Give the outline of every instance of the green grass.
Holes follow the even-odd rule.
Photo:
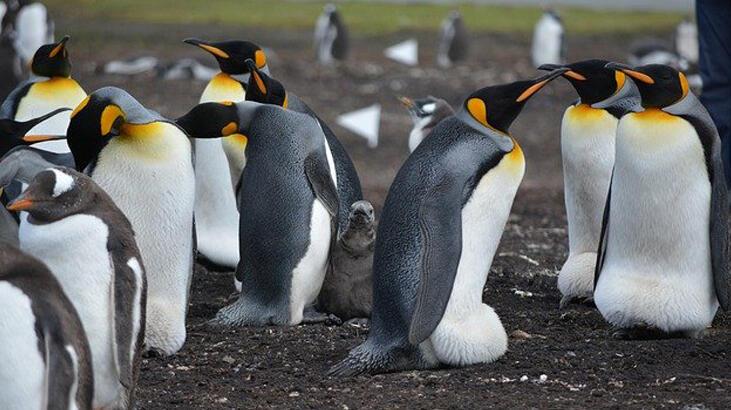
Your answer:
[[[76,20],[105,18],[114,21],[143,21],[153,23],[172,23],[219,24],[280,30],[297,29],[311,29],[325,2],[321,1],[242,0],[46,0],[53,13],[65,15]],[[458,6],[423,4],[402,5],[356,0],[337,3],[346,22],[354,34],[386,34],[400,30],[435,30],[450,9],[457,8],[461,11],[470,30],[506,33],[529,33],[541,13],[540,9],[535,7],[479,6],[471,4],[463,4]],[[682,18],[682,14],[669,12],[603,11],[575,8],[560,8],[568,32],[581,34],[620,33],[669,30]]]

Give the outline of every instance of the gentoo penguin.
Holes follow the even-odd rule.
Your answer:
[[[617,130],[615,164],[603,220],[593,299],[604,318],[619,329],[617,337],[639,337],[650,329],[652,336],[674,334],[695,337],[711,324],[719,305],[726,310],[729,304],[728,250],[727,225],[728,215],[727,188],[724,182],[719,135],[708,113],[689,89],[685,75],[668,66],[650,65],[635,68],[610,62],[606,67],[621,71],[635,82],[640,92],[644,111],[625,115],[620,121]]]
[[[469,50],[469,37],[461,15],[457,10],[451,12],[447,18],[442,22],[437,54],[437,63],[441,68],[450,68],[454,63],[464,59],[467,55]]]
[[[450,105],[445,101],[435,97],[429,96],[425,98],[413,100],[406,97],[401,97],[400,101],[408,110],[414,125],[409,135],[408,143],[410,152],[413,152],[421,142],[441,120],[450,116],[454,115],[454,111]]]
[[[48,169],[37,174],[20,197],[7,206],[9,210],[27,212],[27,217],[22,217],[19,231],[20,245],[22,250],[38,258],[48,266],[73,304],[86,331],[92,355],[94,382],[94,408],[133,408],[134,392],[139,370],[139,362],[144,336],[145,314],[145,273],[130,223],[108,195],[88,177],[70,169],[57,167]]]
[[[318,305],[321,311],[333,314],[342,320],[370,317],[372,305],[372,270],[373,254],[375,243],[375,219],[373,207],[368,201],[362,200],[351,205],[349,222],[346,226],[341,227],[335,247],[331,251],[331,261],[322,288],[318,297]]]
[[[697,26],[690,18],[686,17],[676,26],[674,40],[675,46],[675,50],[679,56],[685,60],[690,64],[697,64],[699,57],[699,48]]]
[[[93,92],[73,111],[68,131],[68,143],[75,160],[76,169],[89,175],[113,200],[131,222],[147,273],[148,288],[145,348],[167,355],[177,352],[183,345],[186,335],[185,323],[194,257],[193,206],[195,187],[191,145],[185,132],[172,122],[147,109],[126,92],[115,87],[106,87]]]
[[[590,298],[593,291],[593,280],[603,213],[614,161],[614,148],[618,120],[626,113],[639,110],[639,92],[632,81],[627,81],[625,74],[605,67],[608,61],[593,59],[560,66],[549,64],[538,67],[543,70],[553,70],[563,67],[569,69],[562,75],[572,84],[579,96],[579,100],[567,108],[563,117],[561,129],[561,145],[564,181],[564,191],[569,233],[569,254],[559,274],[558,287],[563,296],[560,307],[565,307],[573,298]]]
[[[222,136],[238,134],[248,139],[246,153],[249,160],[242,174],[238,195],[240,214],[240,262],[237,268],[237,278],[243,280],[242,293],[237,301],[219,311],[211,323],[219,325],[258,326],[271,325],[295,325],[305,321],[325,320],[323,316],[305,316],[305,309],[315,301],[325,277],[331,244],[337,224],[338,196],[335,187],[335,169],[326,154],[325,136],[317,121],[310,116],[275,106],[246,101],[238,103],[207,103],[199,105],[177,121],[193,137],[210,135],[217,131]]]
[[[673,50],[669,45],[662,41],[652,38],[645,38],[632,43],[629,48],[630,50],[627,60],[630,65],[635,66],[654,64],[668,65],[681,70],[687,70],[689,67],[689,63]]]
[[[238,214],[233,187],[238,181],[240,173],[239,162],[245,163],[244,151],[246,142],[245,138],[230,137],[222,139],[198,139],[194,140],[195,154],[195,183],[196,190],[195,209],[198,249],[201,254],[216,264],[232,268],[238,265]],[[249,69],[245,63],[245,59],[253,59],[258,67],[267,71],[266,55],[260,47],[250,42],[239,41],[208,42],[195,39],[186,39],[185,42],[199,47],[213,55],[218,62],[221,72],[215,75],[207,85],[200,99],[200,103],[226,101],[242,101],[245,97],[244,83],[248,80]]]
[[[0,107],[0,118],[8,118],[18,121],[26,121],[46,114],[60,108],[74,109],[86,96],[85,92],[77,82],[70,77],[71,67],[66,44],[70,37],[66,36],[57,43],[43,45],[35,53],[31,67],[33,74],[37,77],[20,84],[6,99]],[[37,134],[65,134],[69,121],[70,111],[54,116],[34,127],[28,133]],[[58,153],[69,153],[68,145],[64,140],[39,143],[38,148]]]
[[[334,4],[327,4],[324,8],[323,13],[318,17],[315,28],[314,35],[314,46],[318,62],[324,65],[331,65],[335,60],[342,61],[347,58],[349,51],[349,38],[348,31],[344,24],[342,19]]]
[[[94,387],[90,349],[86,334],[76,310],[56,279],[44,264],[11,245],[0,243],[0,362],[0,407],[6,410],[45,409],[91,409]]]
[[[564,27],[561,19],[557,12],[551,9],[547,9],[536,24],[533,35],[531,56],[534,66],[538,67],[544,64],[563,64],[566,59],[566,43],[564,37]]]
[[[507,131],[527,100],[551,80],[567,70],[561,69],[536,79],[483,88],[468,96],[457,114],[442,121],[407,159],[395,178],[387,196],[377,232],[373,269],[373,307],[370,332],[366,341],[351,351],[346,359],[331,369],[330,375],[351,375],[437,367],[441,365],[458,366],[494,361],[506,352],[507,336],[497,315],[492,308],[482,303],[483,288],[525,167],[522,150]]]
[[[47,8],[40,2],[34,1],[18,0],[19,8],[13,22],[15,32],[14,45],[22,66],[27,67],[34,57],[35,52],[44,44],[54,42],[54,31],[55,25],[48,12]]]
[[[360,182],[356,169],[348,153],[335,135],[326,123],[320,119],[315,112],[297,96],[286,91],[281,83],[257,68],[249,61],[252,74],[249,80],[246,99],[261,103],[278,105],[293,111],[306,114],[316,119],[326,138],[326,153],[329,163],[336,169],[336,176],[335,180],[340,204],[338,219],[339,226],[346,226],[349,219],[350,206],[363,198]]]

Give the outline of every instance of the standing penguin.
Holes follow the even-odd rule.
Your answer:
[[[0,118],[7,118],[19,121],[27,121],[60,108],[74,109],[86,96],[85,92],[77,82],[71,78],[71,66],[66,45],[70,37],[66,36],[57,43],[43,45],[36,52],[33,58],[31,69],[33,73],[37,77],[20,84],[6,99],[0,107]],[[35,134],[64,134],[67,128],[71,111],[54,116],[34,127],[29,132]],[[38,148],[58,153],[68,153],[69,149],[66,141],[59,140],[38,144]]]
[[[506,352],[507,336],[499,318],[492,308],[482,303],[483,288],[525,167],[523,152],[507,131],[527,100],[551,80],[567,70],[562,68],[537,79],[484,88],[469,95],[456,115],[442,121],[408,158],[398,173],[389,191],[378,228],[373,267],[373,308],[368,339],[350,352],[346,359],[331,369],[331,375],[351,375],[437,367],[441,365],[458,366],[494,361]]]
[[[694,65],[698,63],[699,55],[699,48],[697,28],[696,24],[689,17],[685,17],[676,27],[674,39],[675,50],[679,56],[690,64]]]
[[[573,298],[590,298],[592,294],[595,268],[604,207],[613,169],[616,131],[619,119],[628,112],[641,110],[639,92],[632,81],[627,81],[623,72],[605,68],[608,61],[593,59],[560,66],[549,64],[538,67],[544,70],[553,70],[564,67],[568,69],[563,75],[572,85],[579,95],[579,100],[567,108],[562,119],[561,138],[565,199],[569,238],[569,255],[559,274],[558,287],[563,296],[560,307],[565,307]]]
[[[332,4],[327,4],[318,19],[316,23],[314,34],[314,45],[318,62],[324,65],[331,65],[335,60],[342,61],[347,58],[349,51],[349,39],[348,32],[336,7]]]
[[[15,30],[14,46],[20,59],[19,61],[22,67],[27,67],[34,57],[36,50],[44,44],[49,43],[54,41],[55,24],[51,18],[45,5],[38,1],[18,0],[18,8],[13,20],[14,32]]]
[[[438,47],[437,58],[437,64],[443,68],[449,68],[456,62],[463,60],[467,56],[469,49],[469,37],[461,15],[457,10],[451,12],[442,24],[441,29]]]
[[[413,100],[404,96],[400,98],[401,103],[408,109],[414,125],[409,135],[408,143],[410,152],[413,152],[422,141],[441,120],[454,115],[454,111],[450,105],[446,101],[431,96],[425,98]]]
[[[326,142],[326,153],[328,161],[335,170],[335,181],[340,205],[338,216],[338,226],[346,226],[349,219],[350,206],[363,198],[360,182],[356,169],[348,153],[327,124],[323,121],[297,96],[286,91],[281,83],[259,70],[249,60],[249,65],[252,73],[247,89],[247,100],[261,103],[277,105],[293,111],[306,114],[316,119],[325,136]]]
[[[547,9],[537,23],[534,29],[531,55],[534,66],[538,67],[544,64],[563,64],[566,59],[566,43],[564,37],[564,27],[561,18],[555,10]]]
[[[325,277],[331,244],[337,226],[338,196],[335,186],[335,170],[326,153],[325,137],[317,121],[310,116],[275,106],[247,101],[235,104],[208,103],[199,105],[177,121],[192,137],[210,135],[216,132],[221,136],[238,134],[248,139],[246,154],[249,160],[242,174],[238,197],[240,213],[240,259],[236,277],[243,281],[241,295],[235,303],[220,310],[212,323],[226,325],[295,325],[305,321],[324,320],[324,316],[311,316],[304,310],[315,301]]]
[[[361,200],[351,206],[348,224],[340,227],[340,232],[335,245],[331,251],[330,264],[322,288],[318,297],[318,306],[324,312],[333,314],[342,320],[370,317],[372,306],[372,278],[373,254],[375,243],[375,219],[373,207],[368,201]]]
[[[617,130],[615,165],[605,211],[596,272],[594,298],[597,307],[607,321],[620,329],[614,336],[622,338],[640,337],[649,331],[652,336],[674,334],[696,337],[710,325],[719,306],[728,310],[729,296],[727,220],[728,216],[727,190],[723,175],[719,135],[708,113],[689,89],[685,75],[668,66],[650,65],[635,68],[610,62],[607,67],[623,72],[635,82],[640,92],[644,111],[625,115],[620,121]]]
[[[135,388],[139,371],[140,354],[144,337],[145,313],[145,275],[141,257],[135,241],[132,226],[106,193],[86,176],[67,168],[51,168],[37,174],[23,194],[8,206],[8,210],[28,212],[21,220],[19,235],[21,249],[43,261],[49,268],[73,303],[87,334],[92,354],[94,381],[94,408],[133,408]]]
[[[145,347],[166,355],[174,354],[182,347],[186,336],[185,320],[194,259],[193,207],[195,184],[190,141],[184,131],[158,114],[148,110],[122,89],[107,87],[96,91],[84,100],[72,114],[67,136],[77,169],[87,174],[108,194],[131,222],[147,273],[148,287],[146,332]]]
[[[0,407],[6,410],[45,409],[91,409],[94,390],[90,349],[86,334],[76,310],[56,279],[44,264],[13,246],[0,243],[0,363]]]
[[[233,187],[238,181],[240,173],[239,167],[228,164],[245,164],[244,150],[246,142],[246,138],[230,137],[222,139],[198,139],[194,140],[196,193],[195,206],[196,230],[199,252],[212,262],[226,267],[235,268],[238,262],[238,215]],[[185,39],[186,43],[197,46],[212,54],[218,62],[221,71],[212,78],[204,90],[199,102],[243,101],[245,97],[244,83],[248,80],[249,70],[244,61],[251,58],[260,69],[267,70],[266,57],[262,49],[255,44],[245,41],[208,42],[195,39]],[[228,167],[237,168],[236,173]],[[242,154],[236,155],[239,150]]]

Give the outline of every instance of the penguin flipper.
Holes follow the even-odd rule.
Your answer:
[[[4,187],[10,184],[14,179],[24,183],[28,183],[34,178],[37,173],[55,165],[44,158],[40,150],[22,146],[13,149],[0,159],[0,186]]]
[[[427,339],[433,332],[441,320],[449,300],[460,260],[462,245],[461,207],[463,196],[464,184],[460,184],[454,176],[446,175],[425,195],[419,209],[419,225],[422,237],[422,260],[420,281],[416,304],[409,329],[409,340],[412,345],[417,345]]]
[[[609,187],[603,213],[599,242],[597,252],[597,257],[594,276],[594,291],[596,288],[606,255],[607,241],[611,196],[611,190],[614,170],[612,170]]]
[[[111,299],[114,315],[114,338],[116,342],[115,356],[120,382],[127,390],[131,397],[134,388],[138,355],[140,351],[144,333],[145,293],[144,270],[139,259],[120,249],[112,249],[114,274],[112,281]],[[140,317],[135,330],[135,303],[140,303],[137,312]],[[120,248],[125,246],[121,243]]]
[[[337,221],[339,207],[339,203],[337,191],[331,177],[324,164],[317,160],[315,156],[311,154],[305,160],[304,164],[305,172],[313,192],[325,207],[330,215]]]
[[[44,351],[44,361],[46,365],[45,384],[45,402],[48,409],[57,408],[64,408],[60,405],[64,403],[76,402],[76,397],[71,397],[73,386],[77,381],[79,369],[77,367],[76,358],[72,356],[72,352],[78,356],[78,352],[74,352],[71,344],[63,340],[59,330],[54,329],[55,326],[62,326],[59,324],[45,323],[43,327]]]

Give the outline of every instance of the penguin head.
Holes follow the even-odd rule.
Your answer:
[[[537,69],[550,71],[565,67],[569,70],[561,75],[570,82],[577,92],[583,104],[591,105],[597,103],[606,99],[617,93],[623,86],[626,79],[624,72],[614,70],[606,67],[608,60],[592,59],[565,65],[546,64],[542,65]]]
[[[507,135],[510,126],[521,111],[527,100],[552,80],[560,76],[568,70],[567,68],[559,68],[533,80],[521,81],[501,85],[485,87],[469,95],[463,104],[463,111],[468,113],[470,118],[486,128]]]
[[[690,88],[686,76],[681,72],[667,65],[653,64],[637,67],[634,68],[626,65],[612,62],[607,64],[607,68],[623,72],[625,74],[633,80],[639,90],[641,97],[641,103],[644,108],[663,108],[674,104],[685,98],[689,93]]]
[[[268,73],[266,53],[256,44],[246,41],[240,41],[236,40],[217,42],[209,42],[192,38],[184,40],[183,42],[197,46],[212,54],[216,59],[222,72],[232,75],[250,74],[249,68],[245,61],[249,59],[255,62],[256,67],[264,72]]]
[[[359,200],[351,205],[349,216],[349,220],[351,225],[356,227],[360,227],[364,226],[371,225],[375,220],[374,210],[372,205],[369,201],[363,200]]]
[[[71,73],[71,65],[66,48],[66,42],[71,38],[67,34],[59,42],[43,45],[37,50],[33,57],[31,65],[31,70],[35,75],[45,77],[70,77]]]
[[[16,146],[25,145],[31,145],[36,143],[58,139],[66,139],[65,135],[26,135],[33,127],[49,118],[66,111],[71,111],[67,108],[61,108],[50,112],[42,116],[21,122],[9,119],[0,119],[0,157],[4,156],[9,151]]]
[[[264,104],[271,104],[287,108],[288,104],[286,91],[281,83],[260,70],[252,59],[246,61],[250,74],[246,89],[246,100],[257,102]]]
[[[22,211],[28,212],[33,219],[45,222],[51,222],[59,220],[71,215],[80,213],[97,203],[95,197],[97,190],[92,188],[94,183],[88,177],[68,168],[60,167],[54,167],[39,172],[30,183],[25,191],[7,206],[8,210],[17,212]]]
[[[146,132],[146,126],[165,120],[158,114],[148,110],[124,90],[114,87],[104,87],[90,94],[73,110],[67,132],[67,141],[75,161],[77,170],[81,171],[94,162],[96,157],[113,138],[123,136],[135,137],[155,134]]]
[[[242,122],[237,105],[229,101],[217,102],[203,103],[196,106],[183,116],[176,120],[176,124],[184,130],[191,138],[210,138],[225,137],[237,135],[242,137],[247,138],[246,134],[239,127]]]

